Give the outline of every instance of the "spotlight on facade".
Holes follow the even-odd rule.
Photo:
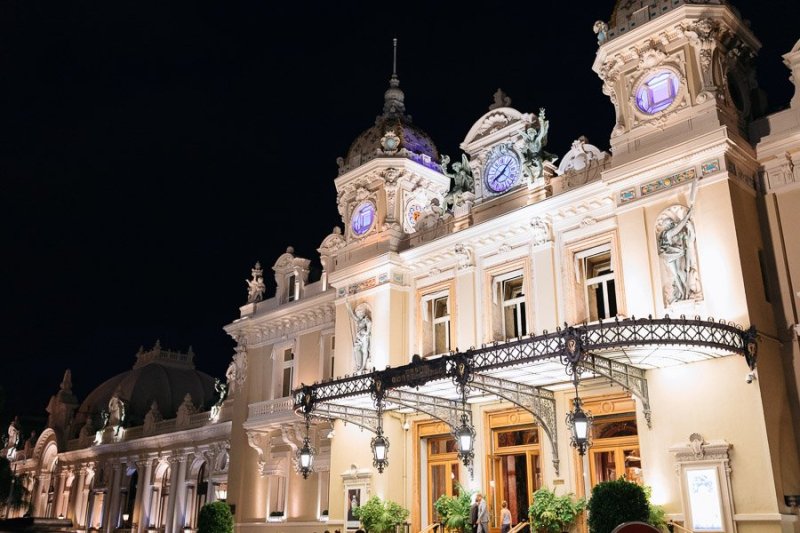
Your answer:
[[[586,450],[591,446],[590,432],[592,420],[591,414],[583,411],[581,399],[576,395],[573,401],[574,407],[573,411],[567,413],[566,422],[568,427],[571,431],[571,445],[577,450],[580,455],[585,455]]]
[[[303,442],[303,446],[297,451],[297,456],[298,472],[303,475],[305,480],[312,471],[315,452],[314,448],[310,445],[309,438],[305,437]]]
[[[380,427],[375,437],[373,437],[370,444],[373,452],[373,465],[377,468],[379,473],[382,473],[384,469],[388,466],[388,454],[389,442],[388,438],[383,435]]]
[[[473,448],[474,444],[475,432],[474,428],[470,422],[469,414],[465,413],[461,415],[461,425],[453,432],[455,437],[458,450],[458,457],[467,468],[471,465],[474,454]]]
[[[124,513],[122,514],[123,526],[127,525],[128,521],[130,517],[129,513]]]

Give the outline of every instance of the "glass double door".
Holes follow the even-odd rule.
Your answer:
[[[506,453],[494,456],[494,466],[495,492],[491,517],[493,527],[500,528],[500,511],[503,501],[507,502],[512,519],[512,525],[528,518],[528,509],[532,501],[532,495],[542,484],[541,458],[538,449],[513,453]]]
[[[438,522],[440,519],[433,505],[438,498],[443,495],[454,496],[458,496],[459,470],[460,461],[457,459],[444,460],[434,461],[429,464],[428,478],[430,483],[430,489],[429,493],[431,496],[430,500],[429,516],[434,518],[432,522]]]

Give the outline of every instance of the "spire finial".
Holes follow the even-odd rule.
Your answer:
[[[389,84],[389,88],[384,95],[384,112],[382,116],[394,118],[405,116],[404,96],[403,92],[399,87],[399,79],[397,75],[397,38],[393,38],[393,70]]]
[[[392,76],[395,77],[397,76],[397,38],[393,38],[393,72]]]

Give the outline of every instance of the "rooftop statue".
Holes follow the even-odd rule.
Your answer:
[[[210,420],[216,421],[219,417],[221,410],[223,404],[227,396],[228,387],[226,383],[219,379],[215,379],[215,383],[214,387],[217,394],[217,400],[212,406],[210,410]]]
[[[507,96],[505,92],[498,88],[493,97],[493,103],[489,106],[489,110],[492,110],[503,107],[509,107],[511,104],[511,98]]]
[[[257,262],[251,272],[252,280],[245,280],[248,285],[248,295],[247,304],[255,303],[263,300],[263,296],[266,288],[263,279],[263,271],[259,262]]]
[[[549,127],[549,122],[545,116],[545,109],[541,107],[538,117],[539,128],[530,127],[522,133],[523,141],[522,153],[523,157],[523,173],[527,177],[529,185],[533,184],[544,177],[544,161],[554,162],[559,158],[543,149],[547,144],[547,138]]]
[[[597,35],[598,45],[602,45],[608,38],[608,24],[601,20],[599,20],[594,23],[593,28],[594,33]]]
[[[14,460],[19,442],[20,434],[20,428],[19,417],[15,416],[14,420],[10,424],[7,431],[6,455],[9,460]]]
[[[445,198],[445,202],[450,208],[457,203],[461,195],[466,192],[474,193],[474,179],[467,155],[463,153],[461,162],[452,163],[452,173],[447,170],[447,167],[450,162],[449,156],[443,154],[441,157],[441,166],[443,174],[451,178],[452,182],[450,190]]]
[[[115,428],[114,434],[117,435],[126,418],[126,410],[124,401],[119,396],[119,390],[110,398],[108,405],[107,418],[104,427],[111,427]]]

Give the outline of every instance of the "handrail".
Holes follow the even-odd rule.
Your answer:
[[[527,526],[530,526],[530,523],[526,521],[521,521],[516,525],[511,528],[508,533],[517,533]]]
[[[669,521],[669,526],[673,527],[671,528],[676,528],[681,531],[689,533],[694,533],[694,531],[683,526],[678,524],[672,520]]]
[[[421,530],[419,533],[432,533],[437,530],[440,524],[436,523],[432,523]]]

